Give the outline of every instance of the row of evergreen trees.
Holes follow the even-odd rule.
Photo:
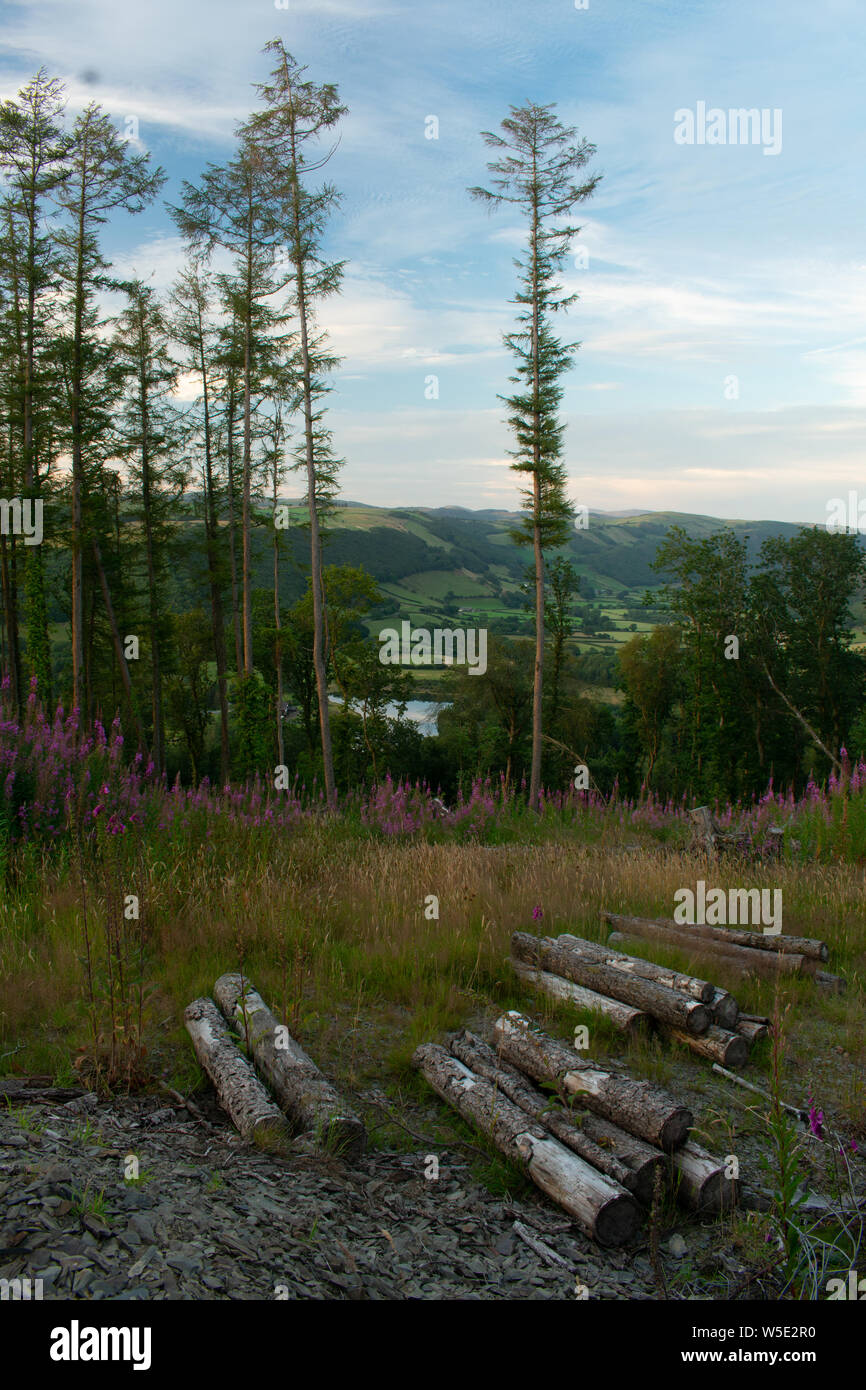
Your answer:
[[[333,84],[315,85],[277,39],[267,46],[276,64],[252,115],[238,127],[232,156],[183,187],[170,211],[188,250],[187,263],[163,299],[144,279],[122,279],[104,255],[105,226],[120,215],[138,216],[159,196],[166,178],[96,104],[66,121],[62,85],[43,71],[0,111],[0,496],[45,505],[45,545],[34,545],[0,527],[0,659],[20,703],[33,676],[44,700],[79,708],[85,725],[117,708],[158,769],[229,778],[287,762],[308,777],[320,772],[326,792],[389,772],[455,785],[458,778],[489,772],[527,783],[532,805],[542,784],[564,787],[584,761],[593,787],[734,796],[841,768],[843,745],[861,752],[865,662],[851,647],[848,607],[864,576],[858,538],[814,530],[766,543],[752,568],[747,543],[728,532],[697,542],[675,528],[658,552],[672,623],[627,643],[618,665],[625,701],[618,712],[589,698],[572,650],[577,575],[558,553],[572,520],[562,459],[561,384],[578,345],[556,339],[553,318],[572,303],[556,282],[577,228],[569,217],[599,181],[582,173],[595,150],[543,106],[514,107],[498,133],[485,132],[493,186],[469,191],[490,207],[514,205],[525,217],[527,239],[518,267],[517,327],[505,340],[515,358],[514,393],[505,397],[523,491],[524,524],[514,537],[532,548],[526,588],[535,641],[493,641],[486,675],[452,679],[436,742],[385,718],[387,706],[411,693],[401,672],[383,667],[361,621],[383,598],[362,568],[324,565],[322,546],[340,471],[324,409],[335,359],[317,320],[321,302],[339,291],[344,263],[326,260],[322,243],[340,195],[320,174],[332,155],[343,108]],[[288,610],[280,603],[286,557],[277,504],[290,468],[302,473],[306,504],[291,519],[307,528],[306,593]],[[175,585],[178,552],[196,531],[202,536],[200,604],[178,603]],[[272,583],[255,583],[262,514],[268,517]],[[328,692],[340,694],[344,711],[334,719]]]
[[[166,178],[94,102],[67,123],[62,85],[43,70],[0,111],[0,167],[3,177],[0,293],[0,485],[2,496],[44,506],[46,544],[30,547],[5,524],[0,541],[3,611],[0,656],[19,701],[33,675],[44,701],[61,696],[87,723],[122,699],[125,721],[149,748],[158,771],[166,767],[166,703],[184,635],[168,601],[172,545],[186,516],[182,499],[192,487],[201,498],[209,590],[209,621],[220,716],[220,775],[231,772],[229,684],[233,679],[239,739],[257,698],[253,640],[252,528],[254,500],[269,492],[274,502],[288,466],[303,470],[322,765],[329,794],[333,793],[320,532],[339,468],[323,411],[333,357],[315,319],[321,301],[339,289],[343,265],[324,260],[321,241],[338,193],[317,175],[332,153],[331,135],[344,111],[333,85],[314,85],[277,39],[267,46],[276,61],[270,82],[259,86],[260,107],[237,129],[234,153],[224,165],[209,165],[197,184],[185,183],[171,214],[188,248],[189,262],[164,300],[143,279],[122,280],[103,252],[104,225],[121,214],[138,215],[157,198]],[[196,403],[183,409],[176,389],[183,379],[195,383]],[[274,531],[274,594],[278,594],[280,551]]]

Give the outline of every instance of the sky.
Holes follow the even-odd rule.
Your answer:
[[[258,104],[253,84],[268,79],[267,40],[279,36],[313,81],[335,83],[348,110],[327,173],[343,199],[327,230],[326,253],[347,262],[342,294],[323,305],[320,322],[341,358],[328,408],[345,498],[380,505],[515,509],[519,493],[503,403],[514,363],[502,340],[514,323],[515,265],[526,231],[516,209],[486,211],[466,190],[489,180],[482,130],[497,130],[513,105],[555,103],[557,117],[597,147],[587,170],[603,174],[593,197],[575,211],[580,230],[560,279],[579,301],[556,321],[564,339],[580,342],[562,399],[568,491],[574,504],[601,510],[669,510],[727,517],[822,523],[834,499],[866,494],[866,204],[863,63],[866,10],[854,0],[538,0],[227,0],[1,0],[0,97],[9,98],[43,65],[66,83],[69,115],[96,99],[123,130],[134,116],[140,144],[169,175],[160,200],[136,218],[121,216],[105,229],[105,246],[117,265],[167,291],[186,256],[164,201],[178,202],[181,183],[232,157],[235,128]],[[732,113],[757,111],[751,131]]]

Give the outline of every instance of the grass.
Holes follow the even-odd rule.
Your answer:
[[[415,1047],[466,1024],[480,1032],[507,1008],[530,1013],[546,1030],[571,1043],[578,1023],[589,1027],[589,1057],[621,1056],[633,1074],[682,1094],[697,1116],[697,1140],[716,1154],[746,1155],[753,1168],[768,1136],[764,1103],[716,1078],[707,1064],[650,1036],[626,1041],[607,1020],[539,995],[514,977],[506,961],[514,930],[554,935],[566,931],[603,941],[602,910],[648,916],[670,916],[676,890],[703,878],[711,885],[782,888],[785,932],[827,940],[831,970],[848,978],[847,994],[829,996],[808,979],[786,979],[781,1002],[789,1007],[778,1077],[783,1098],[800,1106],[809,1087],[837,1132],[866,1142],[866,1036],[863,1007],[866,937],[862,867],[842,861],[715,867],[659,842],[653,830],[589,822],[585,825],[546,827],[547,840],[490,845],[382,840],[339,823],[309,821],[277,837],[243,829],[203,845],[191,836],[141,840],[125,858],[125,845],[84,864],[85,896],[75,862],[45,862],[0,903],[0,1052],[12,1051],[14,1068],[106,1089],[112,1052],[123,1061],[114,1087],[146,1088],[162,1079],[184,1095],[205,1084],[183,1024],[183,1008],[225,972],[242,966],[291,1033],[356,1104],[367,1120],[372,1147],[468,1154],[472,1177],[498,1194],[525,1192],[526,1177],[438,1101],[410,1064]],[[738,979],[719,965],[712,980],[733,991],[746,1012],[773,1015],[774,982]],[[725,1220],[730,1240],[744,1254],[760,1243],[761,1222],[740,1215]],[[632,950],[672,967],[705,974],[682,952],[644,943]],[[753,1052],[748,1075],[770,1090],[772,1051],[766,1043]],[[140,921],[118,924],[115,903],[131,891],[141,900]],[[816,1144],[807,1153],[812,1183],[820,1190],[827,1174]],[[38,1130],[41,1117],[18,1110],[18,1124]],[[425,917],[425,899],[438,897],[439,920]],[[82,1194],[81,1203],[97,1215],[98,1198]],[[690,1287],[694,1274],[681,1269],[675,1284]],[[87,1121],[79,1130],[80,1143],[95,1137]],[[90,999],[85,928],[90,952]]]
[[[622,855],[616,846],[562,842],[496,847],[424,843],[389,844],[336,834],[333,827],[312,825],[267,845],[267,856],[256,852],[254,835],[239,833],[234,851],[175,841],[170,855],[145,852],[138,868],[142,923],[129,923],[126,988],[142,1001],[142,1035],[120,1039],[130,1049],[140,1041],[147,1074],[168,1073],[176,1089],[189,1089],[199,1077],[181,1020],[184,1006],[243,958],[247,972],[303,1045],[354,1087],[387,1071],[403,1075],[414,1047],[467,1021],[508,1008],[528,1008],[563,1037],[572,1037],[575,1024],[588,1023],[592,1049],[626,1051],[636,1068],[664,1085],[674,1054],[652,1038],[624,1045],[610,1024],[589,1014],[541,1000],[513,977],[506,962],[514,930],[569,931],[602,941],[601,909],[639,915],[669,915],[676,889],[710,873],[686,855],[653,849]],[[68,1079],[76,1060],[98,1060],[107,1046],[112,1017],[103,997],[88,1005],[80,887],[71,868],[3,903],[0,972],[7,982],[0,997],[0,1052],[18,1043],[14,1066],[21,1071],[53,1071]],[[866,965],[866,932],[860,868],[844,864],[784,865],[748,869],[749,885],[782,887],[785,931],[827,939],[832,969],[850,979],[846,996],[827,996],[805,978],[787,982],[796,1021],[790,1039],[792,1074],[805,1056],[823,1077],[821,1093],[854,1123],[862,1124],[866,1051],[861,983]],[[87,893],[93,973],[104,992],[109,950],[102,929],[116,895],[111,866],[91,866]],[[748,1012],[771,1012],[772,982],[737,980],[720,965],[713,981],[732,989]],[[647,946],[644,954],[678,969],[690,966],[683,952]],[[743,881],[744,870],[725,865],[707,879],[725,888]],[[432,893],[439,899],[439,920],[426,919],[423,902]],[[133,972],[139,948],[144,950],[143,979]],[[757,1054],[757,1069],[767,1071],[766,1049]],[[544,916],[534,925],[532,911],[540,905]]]

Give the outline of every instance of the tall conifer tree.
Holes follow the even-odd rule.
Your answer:
[[[582,183],[575,182],[595,152],[595,147],[556,120],[553,107],[526,103],[501,122],[502,134],[481,132],[486,144],[500,156],[487,167],[494,176],[492,190],[474,186],[469,193],[492,208],[508,204],[519,209],[527,221],[527,249],[515,264],[522,273],[515,301],[520,308],[517,331],[506,335],[505,342],[517,360],[516,374],[511,379],[519,390],[503,399],[510,409],[508,420],[518,446],[510,452],[515,470],[527,479],[522,494],[525,516],[513,539],[533,546],[535,599],[535,665],[533,687],[532,755],[529,800],[531,807],[538,807],[541,779],[544,636],[544,549],[565,543],[573,510],[565,493],[566,475],[562,459],[563,425],[557,416],[563,393],[561,381],[579,344],[559,342],[552,329],[552,316],[574,304],[578,295],[564,296],[555,279],[580,228],[564,221],[579,202],[590,198],[602,175],[595,174]]]

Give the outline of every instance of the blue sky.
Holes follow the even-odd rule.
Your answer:
[[[326,305],[321,319],[344,362],[335,379],[331,418],[346,497],[381,505],[514,507],[518,498],[501,402],[512,366],[501,335],[511,327],[521,222],[504,211],[489,215],[465,190],[487,178],[482,129],[496,129],[512,104],[556,102],[558,117],[596,145],[602,183],[578,214],[588,265],[567,264],[563,283],[581,297],[562,324],[563,335],[582,342],[565,392],[566,462],[574,502],[602,509],[652,508],[741,517],[823,522],[831,498],[866,489],[866,204],[863,70],[866,11],[853,0],[713,0],[589,0],[585,10],[563,0],[290,0],[285,10],[268,0],[22,0],[2,5],[2,96],[10,96],[42,64],[67,82],[70,112],[95,98],[118,120],[137,116],[141,143],[170,174],[164,196],[176,201],[181,180],[230,155],[234,125],[256,105],[252,84],[268,76],[264,42],[278,34],[315,81],[335,81],[349,110],[328,175],[345,197],[329,231],[329,253],[348,262],[343,295]],[[105,240],[122,265],[168,288],[184,252],[162,202],[137,218],[111,224]],[[676,143],[676,112],[744,108],[779,112],[780,151],[749,143]],[[439,139],[425,139],[425,120],[437,116]],[[439,399],[425,399],[425,381],[437,376]]]

